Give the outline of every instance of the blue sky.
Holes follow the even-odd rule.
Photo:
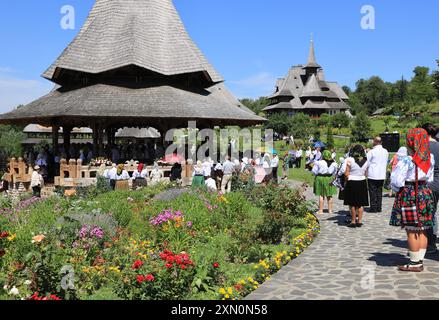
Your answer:
[[[439,34],[436,21],[439,10],[439,1],[435,0],[315,0],[311,1],[285,0],[173,0],[190,34],[209,60],[224,77],[229,88],[239,97],[257,97],[271,93],[276,78],[285,76],[290,66],[305,63],[308,55],[310,34],[314,33],[317,61],[324,67],[327,79],[353,87],[358,79],[378,75],[387,81],[394,81],[404,76],[409,79],[415,66],[422,65],[435,68],[435,60],[439,58]],[[44,94],[52,88],[52,84],[39,76],[51,64],[74,37],[79,30],[95,0],[16,0],[0,2],[0,112],[8,111],[21,103],[27,103]],[[73,5],[76,15],[76,30],[63,30],[60,26],[62,5]],[[363,30],[360,25],[362,15],[360,11],[364,5],[373,5],[376,13],[376,30]]]

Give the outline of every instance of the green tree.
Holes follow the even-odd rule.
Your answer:
[[[326,127],[331,121],[331,116],[329,114],[325,113],[321,115],[321,116],[317,121],[317,125],[321,127]]]
[[[295,139],[308,139],[310,134],[313,127],[311,119],[308,115],[301,113],[299,113],[294,115],[294,116],[290,118],[290,128],[289,132],[293,135]]]
[[[365,111],[369,115],[381,108],[383,108],[388,104],[389,98],[389,89],[387,84],[378,76],[374,76],[367,80],[363,79],[359,80],[356,84],[356,90],[354,94],[353,94],[358,101],[359,105],[360,105],[365,109],[361,110],[361,111]],[[356,111],[360,111],[358,108]]]
[[[439,99],[439,70],[435,70],[432,74],[433,86],[436,91],[436,98]],[[436,60],[436,61],[439,68],[439,60]]]
[[[21,128],[10,126],[0,125],[0,168],[5,168],[7,162],[10,157],[18,157],[22,156],[22,142],[24,139],[24,135]]]
[[[288,135],[290,131],[292,121],[288,114],[284,113],[277,113],[273,114],[268,117],[268,121],[265,126],[266,129],[271,129],[277,133],[284,135]]]
[[[270,100],[265,97],[261,97],[255,100],[246,98],[239,101],[248,108],[254,112],[254,113],[259,114],[261,113],[263,109],[269,105],[270,105]]]
[[[332,126],[329,125],[327,128],[327,148],[331,149],[334,148],[335,144],[333,133],[333,129]]]
[[[394,86],[395,88],[395,95],[394,100],[398,102],[405,102],[408,98],[409,93],[408,90],[409,82],[402,77],[402,79],[396,82]]]
[[[415,105],[420,104],[431,103],[435,99],[436,95],[435,89],[432,84],[434,79],[429,75],[429,67],[421,67],[419,66],[414,69],[414,76],[409,86],[409,96],[411,100]]]
[[[331,126],[335,128],[349,128],[351,121],[351,120],[347,114],[343,112],[342,112],[332,116],[331,121]]]
[[[350,96],[352,93],[352,89],[348,86],[343,86],[342,89],[346,94],[348,96]]]
[[[369,139],[372,134],[372,127],[371,122],[369,118],[366,113],[362,112],[356,116],[351,128],[351,133],[353,142],[365,142]]]

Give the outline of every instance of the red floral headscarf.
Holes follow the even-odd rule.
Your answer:
[[[420,128],[415,128],[417,129],[412,129],[408,131],[407,138],[407,145],[408,149],[412,151],[412,155],[413,161],[422,171],[426,173],[430,170],[431,164],[431,158],[429,138],[428,134],[425,130]]]

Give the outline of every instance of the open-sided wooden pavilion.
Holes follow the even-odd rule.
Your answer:
[[[199,129],[235,125],[244,127],[262,123],[266,120],[256,115],[242,105],[224,86],[222,77],[209,63],[189,36],[171,0],[97,0],[79,33],[56,61],[44,72],[43,77],[57,84],[54,90],[32,103],[0,116],[0,124],[36,124],[51,126],[54,152],[58,152],[59,127],[62,127],[64,150],[69,151],[71,129],[75,127],[88,127],[92,129],[95,155],[104,155],[104,139],[109,144],[114,143],[116,131],[123,127],[156,128],[163,136],[169,129],[187,126],[188,121],[196,121]]]

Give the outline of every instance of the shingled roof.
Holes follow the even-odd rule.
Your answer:
[[[56,61],[42,76],[58,84],[52,91],[43,97],[25,106],[0,116],[0,123],[18,123],[22,124],[37,123],[46,125],[67,123],[73,126],[90,126],[98,121],[107,125],[125,126],[142,125],[154,126],[158,122],[172,126],[180,125],[184,121],[192,121],[203,120],[203,124],[224,126],[229,125],[255,125],[266,121],[241,104],[225,86],[222,78],[207,61],[187,33],[179,16],[171,0],[97,0],[88,17],[77,36]]]
[[[285,78],[279,79],[276,84],[276,92],[268,98],[271,99],[271,104],[262,110],[269,113],[276,112],[282,112],[303,111],[315,109],[331,111],[345,111],[351,108],[346,102],[349,98],[337,82],[327,82],[322,68],[316,61],[315,56],[314,42],[311,40],[308,62],[305,66],[299,65],[292,67]]]
[[[25,106],[0,116],[0,123],[45,123],[53,119],[62,118],[77,126],[85,125],[89,119],[106,119],[117,118],[118,122],[126,125],[144,123],[153,126],[156,121],[163,119],[168,120],[172,123],[176,123],[180,120],[205,120],[214,125],[254,125],[265,121],[265,119],[242,109],[238,100],[232,103],[226,89],[223,85],[216,85],[208,89],[197,92],[193,92],[165,85],[152,87],[134,88],[103,84],[97,84],[77,89],[66,91],[60,88]]]
[[[171,0],[97,0],[78,35],[42,76],[54,82],[59,82],[63,71],[72,71],[95,74],[131,65],[137,66],[164,75],[170,75],[187,74],[200,72],[210,80],[213,84],[224,80],[209,63],[189,36]]]

